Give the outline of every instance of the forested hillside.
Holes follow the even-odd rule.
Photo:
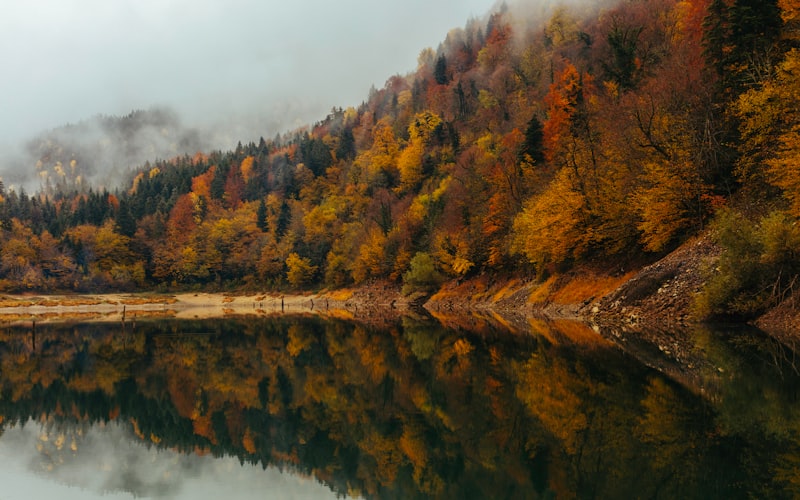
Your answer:
[[[336,109],[314,126],[224,152],[206,152],[148,163],[136,171],[129,184],[111,192],[51,181],[38,193],[4,192],[0,208],[1,286],[6,290],[166,289],[176,287],[336,288],[382,278],[402,283],[406,292],[429,291],[443,281],[481,273],[546,275],[588,262],[612,262],[659,255],[714,223],[725,253],[706,293],[706,312],[751,314],[791,287],[798,272],[800,191],[800,62],[797,0],[629,0],[556,8],[541,17],[508,6],[451,32],[437,49],[422,50],[416,72],[391,78],[358,108]],[[53,171],[44,158],[41,171]]]

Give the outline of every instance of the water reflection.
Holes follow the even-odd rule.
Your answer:
[[[242,466],[236,457],[220,458],[181,453],[168,449],[156,447],[132,438],[128,426],[120,422],[110,422],[106,424],[57,424],[50,418],[47,423],[30,422],[26,425],[7,428],[0,443],[0,459],[4,465],[0,473],[3,500],[28,500],[33,498],[88,499],[158,498],[179,499],[226,498],[245,499],[333,498],[333,492],[311,479],[282,473],[275,468],[264,470],[256,466]]]
[[[373,498],[427,498],[650,497],[685,498],[792,497],[799,482],[800,422],[797,403],[798,378],[786,349],[745,332],[696,332],[694,348],[710,361],[696,375],[704,390],[684,386],[644,366],[578,324],[532,325],[507,331],[490,322],[471,320],[469,327],[408,318],[376,328],[346,321],[297,316],[276,318],[143,322],[123,331],[119,325],[41,325],[0,329],[0,413],[5,434],[0,439],[0,449],[29,450],[28,470],[50,481],[147,497],[174,496],[173,486],[195,486],[210,476],[197,470],[234,461],[246,470],[273,468],[320,482],[310,496],[322,493]],[[76,478],[93,477],[95,469],[106,468],[111,482],[87,485]],[[234,483],[243,488],[267,477],[268,471]],[[168,466],[148,470],[162,459]],[[226,473],[214,480],[224,484]]]

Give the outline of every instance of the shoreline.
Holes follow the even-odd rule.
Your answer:
[[[497,282],[476,295],[477,282],[468,282],[435,295],[422,305],[410,302],[400,294],[399,288],[377,282],[360,288],[302,294],[198,292],[167,293],[34,294],[0,296],[0,326],[58,323],[123,323],[164,319],[265,318],[286,315],[315,315],[364,323],[377,327],[388,326],[403,316],[427,315],[445,327],[474,331],[479,334],[497,332],[501,327],[512,335],[537,335],[554,344],[572,345],[580,349],[614,346],[646,365],[689,387],[702,388],[697,382],[703,373],[716,368],[693,340],[693,329],[703,329],[701,322],[669,321],[654,322],[660,315],[647,314],[643,309],[653,309],[644,302],[633,308],[636,320],[632,321],[631,312],[617,302],[648,274],[638,275],[612,287],[612,293],[601,293],[594,300],[566,304],[551,300],[565,289],[585,280],[586,275],[552,288],[548,299],[536,294],[548,285],[528,282]],[[764,330],[768,336],[793,350],[797,343]],[[537,302],[530,301],[532,295],[540,298]],[[469,295],[463,287],[471,288],[473,293]],[[658,296],[673,295],[660,292]]]
[[[389,291],[380,299],[375,295],[379,292],[358,289],[302,294],[255,293],[189,292],[155,294],[146,292],[79,294],[9,294],[0,296],[0,324],[9,324],[32,321],[41,323],[67,321],[122,322],[139,318],[208,319],[235,316],[263,316],[277,314],[326,314],[339,317],[377,316],[382,318],[409,312],[407,301]]]

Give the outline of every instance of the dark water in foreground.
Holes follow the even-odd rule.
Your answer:
[[[134,325],[43,325],[0,328],[0,498],[238,498],[314,498],[340,496],[377,498],[788,498],[800,496],[800,385],[791,350],[750,332],[695,332],[696,347],[711,363],[698,374],[679,383],[637,362],[580,325],[532,326],[530,332],[509,332],[488,324],[446,329],[437,322],[407,319],[378,328],[309,316],[230,320],[142,322]]]

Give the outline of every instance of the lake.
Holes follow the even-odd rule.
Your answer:
[[[412,317],[364,324],[309,315],[200,320],[141,320],[135,323],[28,324],[0,327],[0,498],[395,498],[790,498],[800,496],[800,386],[794,351],[753,331],[700,329],[692,333],[693,349],[707,361],[693,372],[668,376],[638,361],[582,324],[533,322],[521,326],[480,319],[455,320]]]

